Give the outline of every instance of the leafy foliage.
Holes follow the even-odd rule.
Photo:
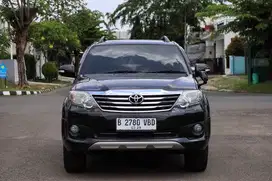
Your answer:
[[[24,56],[27,40],[28,30],[31,23],[36,19],[38,15],[42,18],[48,19],[52,17],[60,18],[64,15],[70,14],[75,11],[79,8],[84,5],[84,0],[20,0],[2,0],[0,6],[0,16],[4,18],[12,27],[11,32],[13,40],[16,44],[16,51],[18,66],[19,83],[18,83],[21,88],[28,84],[26,76],[26,70]]]
[[[120,20],[122,25],[128,24],[128,25],[132,26],[131,32],[132,38],[145,38],[158,39],[160,36],[165,35],[169,36],[169,38],[176,40],[184,35],[184,27],[185,19],[187,24],[197,27],[199,23],[197,18],[195,17],[195,13],[199,11],[208,5],[213,1],[211,0],[203,0],[199,1],[195,0],[186,1],[174,0],[128,0],[118,6],[111,16],[112,22],[115,24],[117,20]]]
[[[4,30],[6,29],[1,29],[0,32],[0,55],[4,57],[0,57],[1,58],[5,57],[8,53],[7,51],[9,46],[10,46],[10,41],[8,37],[8,33]]]
[[[105,36],[112,39],[116,37],[113,36],[113,30],[112,32],[108,24],[108,30],[103,30],[101,26],[99,25],[107,23],[104,20],[104,16],[101,12],[97,11],[92,11],[88,9],[84,8],[76,13],[70,15],[63,18],[64,23],[68,26],[70,30],[77,33],[78,36],[82,47],[80,48],[83,50],[90,45],[95,41],[103,36]]]
[[[232,17],[235,19],[226,25],[221,31],[229,32],[232,31],[238,33],[242,36],[247,38],[247,40],[251,42],[264,44],[268,46],[272,46],[272,16],[271,12],[272,6],[272,1],[267,1],[245,0],[229,0],[230,4],[214,4],[210,5],[205,9],[197,14],[197,17],[212,17],[213,19],[218,18],[223,16]]]
[[[58,70],[56,65],[55,62],[46,62],[42,67],[42,72],[45,77],[45,78],[48,82],[52,82],[53,80],[58,78]]]
[[[245,56],[245,40],[242,38],[237,36],[231,39],[231,43],[230,43],[225,51],[226,57],[226,61],[228,62],[230,61],[229,56]]]
[[[53,20],[61,20],[66,16],[77,13],[79,11],[86,6],[85,0],[37,0],[35,1],[39,1],[39,15],[43,18],[40,20],[46,20],[44,21]]]
[[[268,57],[270,57],[270,61],[272,60],[272,15],[271,11],[272,7],[272,1],[248,0],[229,0],[230,4],[214,4],[209,6],[204,10],[196,15],[199,17],[212,17],[213,19],[218,18],[223,16],[232,17],[233,21],[230,22],[221,29],[220,32],[228,32],[232,31],[239,34],[240,36],[244,38],[247,45],[251,51],[247,52],[248,57],[254,57],[259,54],[263,55],[262,51],[263,52],[268,52]],[[248,70],[248,74],[252,73]],[[272,65],[270,62],[270,67]],[[248,66],[253,66],[252,64]],[[267,75],[263,77],[268,77]],[[249,64],[251,64],[249,60]]]
[[[67,27],[65,24],[55,20],[51,20],[53,21],[44,21],[37,23],[33,23],[30,27],[29,36],[29,40],[33,43],[34,47],[41,50],[45,53],[50,50],[55,50],[59,52],[57,53],[63,54],[67,51],[72,51],[76,49],[80,48],[80,42],[79,42],[77,34]]]
[[[241,38],[237,36],[231,39],[231,43],[228,46],[225,52],[227,56],[227,57],[231,55],[236,56],[244,56],[245,54],[245,41]]]

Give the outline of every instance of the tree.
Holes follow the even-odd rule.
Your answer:
[[[89,46],[95,41],[103,36],[109,37],[110,38],[114,38],[113,33],[112,35],[113,31],[110,29],[110,25],[109,25],[105,22],[104,18],[105,18],[103,14],[101,12],[97,11],[92,11],[89,9],[84,8],[76,13],[70,15],[63,18],[64,23],[73,31],[77,33],[81,44],[82,45],[81,49],[83,50],[87,48]],[[107,24],[107,28],[106,30],[102,30],[101,24]]]
[[[0,57],[1,58],[6,57],[8,53],[7,50],[10,45],[10,42],[7,31],[4,30],[6,29],[1,29],[0,32],[0,55],[4,57]]]
[[[235,37],[231,39],[231,43],[230,43],[225,51],[226,57],[227,62],[231,61],[229,60],[229,56],[245,56],[245,40],[243,38],[236,36]]]
[[[94,42],[96,41],[103,36],[105,36],[110,39],[114,39],[115,37],[113,34],[113,32],[110,27],[112,25],[105,21],[105,17],[101,12],[97,11],[91,11],[90,9],[84,8],[83,9],[75,13],[68,16],[63,17],[64,22],[72,31],[77,33],[81,45],[80,50],[84,50]],[[75,69],[77,73],[79,62],[79,58],[80,52],[78,51],[74,51],[75,59]],[[106,30],[102,30],[101,24],[107,25],[106,26]]]
[[[232,17],[233,21],[230,22],[222,28],[219,32],[231,32],[239,33],[239,35],[245,39],[247,52],[247,63],[248,83],[251,84],[252,80],[251,74],[252,72],[252,62],[250,57],[254,56],[260,49],[266,52],[269,52],[268,55],[272,60],[272,16],[271,12],[272,6],[272,1],[248,0],[229,0],[229,4],[214,4],[209,6],[201,12],[197,13],[197,17],[207,17],[218,18],[223,16],[228,17]]]
[[[59,13],[64,14],[69,14],[69,13],[75,5],[75,4],[79,5],[83,4],[83,0],[23,0],[2,0],[0,6],[0,15],[3,16],[6,21],[11,25],[12,29],[13,40],[16,45],[16,51],[18,66],[19,81],[18,86],[22,87],[28,84],[26,77],[26,71],[24,57],[25,50],[27,43],[28,30],[30,25],[33,21],[39,15],[42,17],[50,18],[52,16],[58,15]]]
[[[135,19],[135,21],[132,28],[130,32],[131,36],[130,38],[133,39],[139,39],[143,37],[144,36],[143,33],[144,35],[142,24],[139,16],[136,16]]]
[[[53,21],[44,21],[37,23],[32,23],[29,30],[29,38],[30,42],[32,42],[34,47],[37,49],[41,50],[45,56],[45,58],[52,61],[56,61],[56,58],[52,57],[48,58],[48,53],[50,52],[54,54],[52,55],[63,55],[67,52],[71,53],[75,50],[80,49],[80,42],[78,38],[77,33],[68,28],[67,25],[61,22],[56,20],[51,20]]]
[[[232,55],[235,56],[244,56],[245,52],[245,47],[244,40],[241,38],[237,36],[231,39],[231,43],[228,46],[225,52],[226,52],[226,54],[227,58]]]
[[[265,48],[266,48],[272,51],[272,16],[271,12],[272,6],[272,1],[267,1],[245,0],[229,0],[229,4],[214,4],[210,5],[202,11],[196,14],[197,16],[202,18],[205,17],[211,17],[215,19],[222,17],[232,17],[233,21],[230,22],[226,25],[219,31],[224,32],[228,32],[232,31],[236,33],[243,37],[248,41],[255,44],[263,44]]]
[[[177,40],[184,36],[184,27],[185,23],[196,27],[200,24],[194,14],[212,2],[212,0],[201,0],[203,1],[193,0],[184,1],[176,0],[137,0],[139,1],[131,0],[127,0],[127,1],[119,5],[113,13],[112,12],[111,18],[113,23],[116,23],[117,20],[120,20],[122,25],[128,24],[132,27],[132,31],[133,37],[135,37],[135,32],[138,32],[137,38],[158,39],[160,36],[165,35],[172,39]]]

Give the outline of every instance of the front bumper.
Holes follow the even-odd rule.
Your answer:
[[[163,139],[155,139],[133,140],[109,140],[93,139],[81,140],[77,140],[70,138],[64,140],[64,146],[69,150],[75,152],[81,152],[88,153],[100,151],[149,151],[153,150],[160,151],[165,151],[182,153],[187,151],[196,150],[201,150],[206,148],[208,144],[208,139],[204,136],[200,137],[202,138],[192,139],[183,138]]]
[[[174,108],[168,112],[144,113],[118,113],[102,112],[101,110],[97,109],[90,112],[77,107],[71,107],[63,114],[62,125],[63,130],[62,134],[64,145],[68,150],[79,152],[89,152],[115,150],[156,150],[185,152],[187,150],[198,150],[206,148],[209,141],[210,131],[210,124],[206,110],[199,105],[185,110]],[[120,117],[124,118],[129,117],[141,118],[150,117],[157,119],[157,131],[125,132],[120,132],[116,131],[116,118]],[[192,129],[195,124],[200,124],[204,127],[202,134],[198,135],[193,134]],[[76,125],[80,128],[80,132],[78,135],[74,135],[69,132],[70,125]]]

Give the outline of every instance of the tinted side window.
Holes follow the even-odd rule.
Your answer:
[[[184,58],[182,54],[176,45],[156,45],[152,44],[148,45],[136,45],[131,44],[129,45],[99,45],[94,47],[90,50],[83,63],[79,74],[99,74],[108,73],[114,71],[135,71],[140,73],[162,71],[175,71],[188,72],[188,70]]]

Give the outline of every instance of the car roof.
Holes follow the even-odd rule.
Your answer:
[[[114,45],[131,44],[147,44],[164,45],[174,45],[174,42],[166,42],[162,40],[135,40],[129,39],[131,40],[108,40],[101,43],[95,44],[98,45]]]

